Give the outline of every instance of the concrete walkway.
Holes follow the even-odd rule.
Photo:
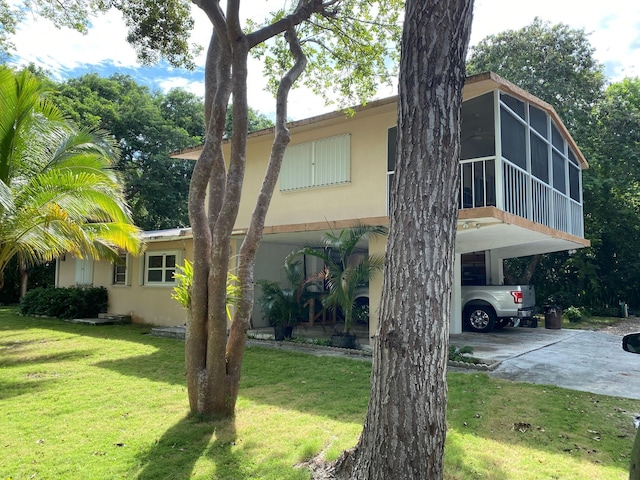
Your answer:
[[[559,386],[564,388],[626,398],[640,399],[640,355],[631,354],[622,350],[620,336],[595,331],[575,330],[557,330],[514,328],[508,328],[488,334],[475,334],[467,333],[451,336],[451,344],[459,346],[471,346],[474,350],[473,356],[491,362],[500,362],[488,373],[495,377],[520,382]]]

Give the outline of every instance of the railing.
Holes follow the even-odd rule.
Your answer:
[[[531,220],[535,222],[583,238],[583,209],[581,204],[508,161],[503,160],[501,169],[495,169],[495,158],[491,158],[467,160],[461,162],[461,184],[459,208],[463,209],[493,206],[515,215]],[[495,177],[496,170],[502,172],[502,195],[496,195],[497,191]]]

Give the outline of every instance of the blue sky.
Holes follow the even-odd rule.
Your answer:
[[[85,36],[69,30],[58,30],[48,21],[43,19],[31,20],[24,24],[14,38],[17,62],[22,64],[32,62],[45,68],[60,80],[92,72],[107,76],[117,72],[130,75],[151,88],[166,91],[173,87],[180,87],[202,96],[203,92],[202,68],[205,57],[198,58],[196,71],[179,70],[163,64],[152,68],[138,66],[134,51],[126,43],[126,28],[116,12],[95,19],[89,33]],[[576,28],[584,28],[596,50],[594,57],[605,65],[605,71],[609,80],[616,81],[629,76],[640,76],[640,3],[636,0],[611,0],[589,4],[583,0],[537,0],[533,2],[516,2],[512,0],[476,0],[472,30],[471,46],[485,37],[509,29],[518,29],[531,23],[536,16],[552,23],[564,23]],[[290,118],[299,119],[326,112],[335,108],[325,106],[322,100],[305,90],[299,89],[290,93]],[[250,64],[249,102],[252,107],[268,115],[276,109],[271,95],[264,91],[260,62],[256,60]],[[207,18],[194,6],[195,27],[192,40],[206,47],[211,31]],[[243,5],[248,6],[256,19],[263,18],[265,13],[282,5],[287,0],[245,0]],[[379,91],[379,98],[396,94],[394,87],[385,87]]]

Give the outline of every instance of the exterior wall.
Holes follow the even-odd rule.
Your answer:
[[[266,226],[297,225],[309,223],[385,216],[387,212],[386,182],[387,178],[387,130],[396,124],[397,118],[395,101],[375,109],[359,111],[353,117],[315,123],[293,129],[290,146],[347,133],[351,135],[350,157],[351,171],[351,183],[335,186],[319,187],[287,192],[281,192],[277,184],[266,219]],[[243,193],[236,229],[246,229],[248,225],[258,191],[261,185],[270,153],[272,135],[249,139],[247,155],[248,161]]]
[[[158,326],[173,326],[186,324],[186,310],[179,305],[171,296],[173,289],[173,285],[144,285],[144,256],[138,257],[128,256],[127,285],[113,285],[113,267],[111,263],[103,261],[94,261],[93,286],[103,286],[107,288],[109,297],[109,304],[108,313],[131,315],[133,322]],[[146,254],[160,251],[173,250],[183,251],[183,258],[192,259],[193,255],[192,239],[188,238],[183,240],[152,242],[148,243]],[[56,286],[61,287],[75,286],[75,258],[67,253],[65,260],[58,263],[58,275]]]
[[[56,280],[56,286],[63,287],[74,286],[76,282],[75,281],[75,258],[72,254],[67,254],[61,258],[57,259]]]

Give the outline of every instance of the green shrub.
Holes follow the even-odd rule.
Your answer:
[[[103,312],[107,312],[108,302],[108,293],[105,287],[80,287],[58,288],[44,288],[40,287],[29,291],[20,302],[20,314],[25,315],[38,315],[68,319],[75,318],[92,318]]]
[[[619,307],[610,307],[594,306],[590,306],[589,309],[593,316],[604,317],[616,317],[620,316],[620,311]]]
[[[568,319],[569,322],[574,323],[581,322],[583,318],[583,314],[581,310],[575,306],[571,306],[564,310],[563,315],[564,317]]]
[[[480,360],[474,357],[470,356],[473,352],[473,348],[469,346],[465,346],[460,348],[454,345],[449,345],[448,361],[454,361],[468,363],[476,364],[480,363]]]

